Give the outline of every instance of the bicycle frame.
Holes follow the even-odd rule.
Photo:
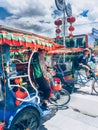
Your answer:
[[[30,76],[30,68],[31,58],[34,52],[31,54],[29,59],[27,63],[25,62],[20,62],[22,67],[22,71],[24,70],[23,65],[23,64],[27,64],[27,68],[26,75],[23,71],[23,74],[18,73],[18,76],[16,72],[20,72],[15,68],[15,75],[14,72],[11,76],[9,73],[10,73],[10,47],[7,45],[4,46],[0,46],[1,51],[0,54],[0,62],[1,60],[0,69],[0,75],[2,79],[3,83],[2,83],[0,78],[0,89],[2,89],[3,96],[3,100],[1,97],[0,100],[0,124],[1,126],[1,122],[6,124],[5,125],[4,127],[9,130],[15,118],[19,113],[23,111],[23,109],[27,109],[29,107],[35,110],[37,110],[41,117],[42,116],[46,116],[44,115],[48,113],[46,113],[40,108],[39,103],[40,103],[40,99],[38,95],[38,91],[35,85]],[[34,92],[29,91],[29,96],[26,96],[24,98],[18,97],[14,94],[16,94],[13,90],[14,87],[20,88],[20,87],[24,89],[24,90],[27,94],[28,95],[28,89],[26,92],[26,87],[23,86],[23,83],[25,82],[29,84],[30,86],[34,91]],[[20,84],[17,84],[13,81],[16,79],[20,79],[20,78],[24,81]],[[19,101],[18,106],[16,103],[17,99]],[[20,92],[20,96],[22,94],[23,96],[23,93]],[[6,63],[6,67],[5,68],[4,63]],[[6,51],[2,50],[5,49],[6,49]],[[13,61],[15,61],[14,59]],[[19,60],[18,61],[19,63]],[[6,72],[8,73],[5,73]],[[19,96],[19,93],[18,94]]]
[[[75,85],[77,83],[81,85],[86,85],[90,80],[91,79],[86,79],[88,78],[79,71],[76,71],[76,75],[75,73],[76,78],[74,82],[75,82]]]
[[[56,105],[54,106],[61,107],[66,105],[64,104],[67,104],[70,100],[70,95],[68,91],[62,88],[62,84],[60,78],[56,77],[54,79],[54,84],[55,85],[51,86],[51,94],[49,99],[50,103]]]

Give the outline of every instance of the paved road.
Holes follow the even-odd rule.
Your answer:
[[[96,95],[90,95],[90,88],[88,87],[84,87],[86,88],[82,88],[81,92],[75,93],[71,95],[71,100],[69,104],[68,103],[69,108],[66,108],[66,107],[59,110],[56,110],[53,106],[52,109],[53,110],[51,114],[52,115],[48,115],[47,118],[42,119],[42,124],[40,128],[40,130],[98,130],[98,96]]]
[[[98,118],[91,117],[78,112],[71,109],[67,109],[63,110],[59,110],[54,114],[49,117],[49,115],[46,120],[44,119],[43,118],[43,123],[40,128],[40,130],[98,130]]]

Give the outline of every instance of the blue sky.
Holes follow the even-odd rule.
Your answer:
[[[3,25],[11,27],[20,29],[34,33],[50,37],[55,37],[56,33],[55,35],[56,26],[54,25],[54,21],[59,18],[62,19],[63,15],[63,14],[61,11],[57,10],[55,3],[55,0],[21,0],[23,1],[17,0],[13,0],[13,3],[12,0],[0,0],[0,25]],[[73,25],[75,28],[75,32],[74,30],[73,34],[79,34],[90,33],[92,30],[92,28],[98,28],[98,11],[97,7],[98,3],[98,0],[81,0],[83,1],[75,0],[65,0],[70,3],[72,7],[72,13],[74,17],[75,15],[76,21]],[[66,25],[66,35],[70,34],[69,33],[68,28],[69,24],[67,22]],[[63,34],[63,30],[61,34],[62,36]],[[61,28],[62,30],[62,27]]]
[[[0,7],[0,19],[3,20],[7,17],[9,17],[13,15],[7,11],[6,8]]]

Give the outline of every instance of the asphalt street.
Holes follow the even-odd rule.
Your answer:
[[[60,110],[56,111],[54,115],[53,113],[52,115],[48,116],[46,120],[44,118],[43,120],[43,124],[41,125],[40,130],[98,130],[98,117],[95,117],[97,118],[91,116],[85,115],[79,112],[69,108],[70,109]]]
[[[52,106],[51,109],[52,110],[51,114],[46,117],[42,119],[42,121],[41,125],[40,130],[98,130],[98,95],[95,94],[93,95],[90,94],[90,85],[89,87],[85,87],[80,89],[78,92],[71,94],[71,100],[68,104],[68,108],[66,107],[59,109],[59,110]]]

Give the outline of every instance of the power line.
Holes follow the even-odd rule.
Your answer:
[[[94,22],[86,23],[77,24],[74,24],[74,26],[82,26],[87,25],[98,24],[98,21]],[[44,30],[43,32],[51,31],[51,29],[46,29],[48,30]],[[69,27],[68,24],[67,27]]]
[[[78,26],[87,25],[98,24],[98,21],[94,22],[86,23],[77,24],[73,24],[76,26]]]

